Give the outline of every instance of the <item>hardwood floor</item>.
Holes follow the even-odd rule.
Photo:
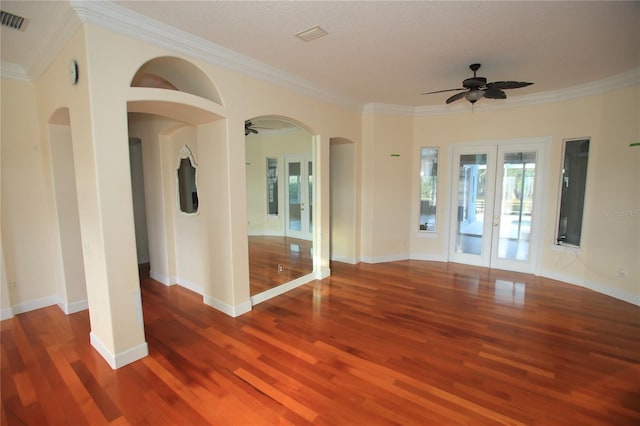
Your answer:
[[[640,425],[640,307],[577,287],[538,277],[460,265],[419,261],[402,261],[383,264],[332,264],[333,275],[257,305],[249,314],[233,319],[203,304],[200,296],[178,286],[166,287],[147,278],[142,283],[145,330],[151,355],[114,372],[90,346],[87,311],[66,316],[56,307],[43,308],[1,322],[2,424],[227,425],[393,425],[505,424],[574,425]]]
[[[310,273],[313,271],[312,242],[305,240],[286,237],[264,236],[249,236],[249,258],[250,292],[252,296]],[[282,271],[277,270],[279,264],[283,266]]]

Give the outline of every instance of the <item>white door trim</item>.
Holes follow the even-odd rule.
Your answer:
[[[451,174],[450,179],[450,193],[448,233],[446,252],[448,261],[495,268],[521,271],[540,275],[542,268],[542,250],[544,242],[545,216],[546,206],[548,205],[547,188],[550,170],[550,153],[552,142],[552,138],[548,136],[539,137],[486,141],[477,141],[453,143],[449,146]],[[533,147],[537,151],[536,166],[536,185],[534,199],[533,216],[535,220],[535,226],[532,230],[530,244],[531,248],[528,267],[523,269],[513,265],[492,262],[494,257],[492,248],[488,258],[484,257],[480,261],[479,257],[458,256],[452,255],[455,249],[455,235],[457,223],[458,173],[459,164],[457,160],[460,153],[470,153],[493,146],[495,153],[494,175],[497,173],[497,164],[502,161],[498,156],[501,151],[500,147],[508,147],[508,151],[520,149],[529,150]],[[493,227],[491,221],[495,204],[491,206],[491,217],[487,217],[484,223],[484,229],[488,226]],[[498,185],[498,177],[494,176],[492,192],[495,192]]]

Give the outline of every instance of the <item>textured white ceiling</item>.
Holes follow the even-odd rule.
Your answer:
[[[357,103],[382,103],[413,106],[442,104],[450,94],[420,96],[422,92],[460,87],[461,81],[471,75],[467,65],[476,62],[483,63],[479,73],[490,81],[514,80],[535,82],[530,87],[508,91],[511,96],[553,91],[600,80],[640,67],[640,2],[546,1],[531,2],[455,1],[146,1],[117,1],[118,5],[195,35],[306,80],[315,85],[348,98]],[[14,41],[14,35],[5,43],[6,30],[2,28],[2,61],[23,64],[27,70],[32,62],[27,52],[43,50],[37,44],[47,43],[41,35]],[[28,15],[52,18],[50,10],[57,2],[18,2],[2,1],[2,10],[22,9]],[[300,41],[294,34],[318,24],[330,34],[309,42]]]

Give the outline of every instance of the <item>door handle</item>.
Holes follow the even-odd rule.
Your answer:
[[[304,211],[304,203],[301,203],[301,211]]]
[[[493,226],[496,227],[499,225],[499,217],[498,215],[494,215],[493,220]]]

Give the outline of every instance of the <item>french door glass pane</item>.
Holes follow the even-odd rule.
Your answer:
[[[478,255],[482,253],[486,185],[487,163],[487,154],[460,154],[459,171],[458,204],[457,219],[456,252]]]
[[[499,225],[498,257],[505,259],[528,261],[529,257],[531,221],[533,209],[536,165],[536,152],[508,152],[504,154],[501,202],[501,214]]]
[[[289,197],[288,202],[289,208],[288,225],[290,230],[297,231],[301,231],[302,227],[301,226],[301,188],[300,184],[301,180],[300,162],[292,162],[288,164],[289,169],[288,172],[289,179],[288,180],[288,191]]]
[[[436,232],[436,227],[437,188],[438,160],[438,148],[432,148],[422,147],[421,150],[420,190],[420,200],[419,231]]]
[[[313,172],[312,163],[310,160],[308,163],[308,208],[309,232],[312,232],[313,228],[313,219],[312,215],[313,209]]]
[[[278,191],[278,187],[277,158],[267,158],[267,214],[277,216],[278,214],[278,206],[279,202]]]

